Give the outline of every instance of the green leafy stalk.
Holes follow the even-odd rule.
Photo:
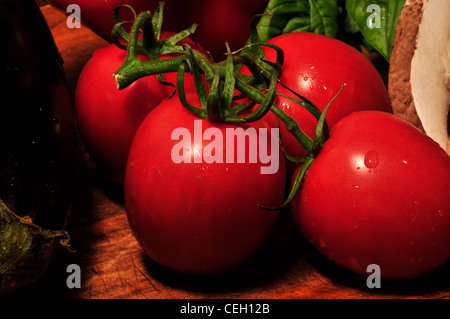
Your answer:
[[[234,71],[234,66],[232,54],[228,43],[226,43],[227,55],[226,64],[224,68],[224,81],[223,92],[221,101],[222,105],[222,109],[224,109],[227,113],[225,116],[228,116],[228,114],[231,111],[235,88],[236,81]]]
[[[161,60],[160,61],[158,56],[172,54],[185,54],[186,50],[182,45],[175,45],[181,40],[188,37],[194,33],[197,27],[195,24],[170,38],[162,41],[160,39],[161,25],[160,27],[162,11],[155,16],[152,16],[149,10],[141,13],[137,16],[129,35],[125,31],[122,26],[123,23],[119,21],[118,12],[115,16],[116,24],[113,30],[113,38],[117,46],[127,50],[127,55],[125,61],[114,74],[118,89],[122,89],[128,86],[139,78],[156,74],[161,82],[165,84],[162,75],[169,72],[177,72],[180,65],[186,58],[182,56]],[[145,54],[152,60],[143,62],[138,56],[138,53]],[[122,44],[117,37],[118,32],[127,43],[127,45]],[[143,29],[143,40],[139,40],[139,34]],[[163,6],[161,4],[156,11],[163,10]]]
[[[224,122],[224,114],[223,109],[219,107],[220,103],[220,86],[219,88],[220,80],[220,74],[216,73],[210,87],[210,92],[207,98],[207,108],[206,106],[207,112],[208,120],[214,122]]]
[[[327,105],[324,109],[319,118],[318,123],[316,127],[315,134],[311,148],[308,150],[308,154],[299,158],[292,158],[287,154],[289,160],[297,163],[301,163],[301,165],[297,172],[295,176],[293,185],[285,202],[279,207],[273,207],[271,208],[260,206],[267,209],[276,210],[286,207],[293,201],[297,194],[301,185],[301,183],[306,173],[310,167],[313,163],[316,155],[319,151],[328,137],[324,135],[325,118],[328,110],[333,101],[337,98],[342,91],[346,83],[343,83],[340,90],[334,97]]]
[[[47,230],[35,225],[26,218],[22,218],[16,215],[0,200],[0,294],[6,294],[16,289],[36,281],[41,278],[57,251],[62,248],[69,249],[69,244],[70,238],[67,232],[62,230]]]
[[[288,205],[295,196],[301,181],[329,134],[325,116],[330,105],[341,91],[330,102],[323,112],[308,99],[290,90],[295,95],[289,98],[312,113],[319,120],[313,140],[301,130],[299,123],[285,113],[274,103],[278,85],[283,85],[279,80],[284,60],[284,52],[277,46],[267,43],[259,36],[255,19],[251,24],[251,34],[248,45],[232,54],[227,44],[227,60],[216,63],[210,61],[208,57],[186,45],[182,46],[177,45],[178,41],[194,32],[195,28],[188,30],[183,36],[177,35],[168,40],[161,41],[156,37],[155,25],[148,22],[153,20],[149,11],[138,15],[129,36],[125,36],[128,41],[126,62],[115,72],[118,88],[122,89],[142,76],[178,71],[177,86],[181,103],[190,111],[201,118],[216,122],[243,123],[256,121],[262,118],[271,110],[306,151],[307,155],[299,159],[293,159],[287,154],[288,158],[302,164],[293,187],[286,202],[279,209]],[[336,28],[334,21],[338,4],[326,7],[329,1],[311,0],[307,6],[313,30],[332,33]],[[200,107],[192,106],[187,99],[184,87],[184,75],[188,72],[193,75],[198,97],[200,102]],[[305,6],[305,1],[279,1],[288,6],[277,7],[278,13],[291,11],[292,6],[303,13]],[[264,53],[263,46],[272,47],[276,52],[276,61],[269,61]],[[177,51],[180,55],[174,58],[159,60],[159,55]],[[139,49],[150,57],[153,61],[145,62],[136,57]],[[251,75],[243,75],[238,72],[243,65],[250,69]],[[253,103],[234,103],[243,97],[250,99]],[[143,30],[143,43],[138,38],[138,33]],[[245,116],[240,113],[251,108],[251,112]],[[236,90],[240,92],[237,98]]]
[[[314,155],[310,154],[302,158],[302,165],[301,165],[296,173],[292,187],[289,194],[287,198],[281,206],[277,207],[266,207],[260,204],[258,205],[261,207],[268,210],[279,210],[284,208],[288,206],[294,200],[297,195],[304,177],[306,173],[313,163],[315,158]]]
[[[258,35],[258,25],[252,19],[249,43],[242,49],[231,53],[227,44],[227,60],[216,63],[210,61],[208,57],[186,45],[182,46],[177,45],[178,41],[194,32],[195,28],[188,30],[183,36],[177,35],[167,41],[161,41],[157,38],[155,30],[149,23],[152,19],[149,12],[144,12],[137,17],[129,36],[124,35],[128,42],[126,60],[115,73],[118,88],[122,89],[141,77],[168,72],[178,72],[177,81],[178,96],[182,104],[195,115],[210,121],[234,123],[243,123],[256,121],[262,118],[271,110],[306,151],[307,155],[297,159],[285,154],[288,159],[301,165],[296,175],[293,186],[286,200],[281,207],[261,207],[271,210],[278,210],[290,204],[297,194],[302,180],[325,142],[329,136],[329,130],[325,118],[327,111],[344,87],[337,94],[322,111],[310,100],[287,88],[294,96],[284,95],[314,115],[318,122],[313,140],[301,130],[298,122],[286,114],[274,103],[277,92],[278,85],[284,86],[279,80],[283,65],[284,53],[278,46],[264,42],[264,37]],[[275,2],[277,14],[281,17],[292,13],[309,12],[309,31],[313,30],[333,35],[337,34],[335,19],[338,4],[327,6],[331,1],[319,0],[311,0],[307,2],[298,0],[270,0],[268,10]],[[184,76],[186,72],[192,73],[201,107],[192,106],[187,99],[184,87]],[[276,61],[269,61],[265,55],[263,45],[273,48],[277,54]],[[138,49],[154,59],[148,63],[137,58]],[[159,56],[171,52],[178,52],[181,56],[160,60]],[[241,66],[246,66],[252,75],[239,74]],[[243,97],[250,99],[251,103],[234,103]],[[145,36],[152,37],[150,45],[145,45]],[[249,115],[241,116],[241,112],[251,108]],[[144,42],[140,42],[138,35],[142,29]],[[276,17],[272,12],[260,20],[269,17]],[[120,21],[116,26],[120,30]],[[236,96],[236,90],[241,93]]]
[[[133,22],[136,18],[137,16],[135,10],[129,5],[123,5],[116,7],[113,11],[114,26],[111,33],[111,37],[116,46],[117,46],[122,49],[127,50],[127,46],[123,44],[120,40],[119,35],[127,44],[129,41],[129,35],[125,30],[123,27],[124,24],[132,24]],[[133,21],[122,21],[121,22],[119,13],[121,8],[126,8],[130,10],[133,14],[134,15],[134,19]]]
[[[189,69],[187,61],[182,61],[178,68],[177,79],[178,94],[180,101],[184,107],[200,118],[206,119],[208,116],[206,109],[202,107],[202,108],[195,107],[195,106],[190,104],[186,97],[185,91],[184,88],[184,76],[188,69]]]
[[[310,151],[311,153],[316,154],[323,145],[324,143],[328,138],[328,130],[327,128],[324,132],[324,127],[326,127],[326,122],[325,117],[330,106],[333,102],[339,96],[343,89],[345,85],[345,83],[343,83],[339,91],[326,106],[320,116],[316,128],[312,147]]]
[[[157,45],[153,45],[153,52],[148,52],[138,38],[142,26],[152,20],[151,12],[143,12],[137,16],[129,36],[125,36],[128,40],[126,60],[114,74],[118,89],[123,89],[138,79],[145,76],[170,72],[178,72],[177,83],[180,99],[184,106],[200,117],[237,123],[249,122],[258,120],[271,111],[275,113],[305,149],[310,150],[314,142],[302,132],[297,122],[288,116],[273,103],[276,95],[277,80],[284,57],[282,50],[272,45],[263,43],[251,43],[242,51],[242,55],[232,56],[230,51],[225,62],[212,63],[201,53],[187,46],[179,46],[172,40],[164,41],[167,45],[167,50],[163,52]],[[246,117],[238,116],[237,110],[247,109],[250,105],[237,106],[235,110],[226,110],[234,93],[234,87],[260,106]],[[194,76],[196,86],[202,108],[195,107],[187,101],[183,86],[185,72],[191,72]],[[263,45],[272,46],[277,52],[277,58],[275,62],[268,61],[261,50],[251,50],[261,54],[256,58],[246,49]],[[138,48],[148,55],[163,54],[167,52],[182,52],[180,56],[161,60],[143,61],[137,57]],[[252,85],[243,81],[236,73],[235,67],[247,63],[251,67],[255,75]],[[208,114],[207,105],[213,106],[222,103],[221,112],[210,110]],[[210,87],[208,93],[199,74],[203,73]],[[171,46],[176,48],[181,47],[183,51],[173,50]],[[146,33],[143,37],[155,35]],[[208,100],[208,94],[213,94]],[[259,41],[256,36],[254,41]],[[187,35],[194,31],[190,30]]]

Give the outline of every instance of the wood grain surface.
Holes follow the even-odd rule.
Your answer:
[[[63,252],[58,255],[44,276],[40,281],[12,294],[12,298],[116,299],[136,299],[209,298],[284,299],[303,298],[308,299],[355,298],[418,298],[423,299],[450,298],[450,270],[448,266],[425,278],[404,282],[392,282],[382,281],[381,289],[369,289],[366,285],[366,277],[356,275],[334,265],[311,248],[294,226],[288,211],[283,213],[275,230],[262,248],[242,266],[221,276],[212,278],[200,278],[176,273],[159,266],[143,253],[133,236],[128,224],[123,204],[122,189],[108,181],[99,173],[84,151],[80,138],[77,185],[67,229],[71,236],[71,246],[76,252]],[[94,50],[107,44],[84,26],[80,29],[67,29],[65,13],[46,5],[41,8],[47,20],[63,58],[69,86],[73,96],[79,74]],[[71,264],[80,265],[82,278],[81,288],[69,289],[66,284],[67,268]]]

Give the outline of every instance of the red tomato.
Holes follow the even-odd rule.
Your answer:
[[[343,90],[329,108],[326,118],[330,128],[341,119],[352,112],[367,110],[375,110],[390,112],[390,103],[386,87],[380,75],[370,61],[354,48],[342,42],[327,36],[305,32],[294,32],[275,37],[267,42],[278,45],[284,52],[284,61],[280,81],[289,88],[306,97],[323,110],[345,83]],[[317,123],[315,117],[301,106],[284,97],[278,97],[276,103],[283,111],[298,121],[300,127],[308,136],[313,137]],[[305,151],[292,135],[285,128],[282,122],[280,128],[282,141],[289,155],[296,156],[304,155]],[[264,49],[270,61],[276,61],[275,50],[268,48]],[[279,84],[277,92],[291,96],[296,97]],[[270,114],[269,119],[273,125],[278,125],[275,115]]]
[[[191,10],[191,22],[200,24],[196,32],[196,37],[200,43],[204,43],[206,49],[210,51],[214,57],[218,60],[224,59],[224,54],[226,50],[225,42],[228,42],[232,51],[242,48],[247,42],[250,36],[250,22],[253,16],[263,13],[267,4],[268,0],[258,0],[248,1],[234,0],[220,1],[214,0],[197,0],[195,10]]]
[[[408,123],[390,114],[372,111],[353,113],[336,124],[320,152],[307,173],[300,191],[292,204],[292,212],[299,227],[305,236],[319,251],[338,264],[358,273],[367,275],[366,268],[371,264],[380,265],[382,277],[390,279],[410,279],[429,273],[450,260],[450,157],[435,142]]]
[[[138,15],[142,11],[150,10],[152,13],[158,1],[154,0],[104,0],[80,0],[75,2],[72,0],[48,0],[62,10],[66,11],[69,5],[74,4],[79,5],[81,18],[82,22],[93,31],[107,41],[111,42],[111,32],[114,26],[113,11],[116,7],[125,4],[131,5]],[[186,24],[182,29],[171,30],[174,26],[178,26],[180,23],[179,19],[180,15],[176,9],[179,8],[184,11],[183,1],[175,0],[165,0],[166,8],[164,18],[164,26],[168,26],[163,30],[178,32],[190,25]],[[133,15],[129,9],[123,7],[120,11],[121,21],[133,21]]]
[[[242,150],[249,154],[249,143],[240,148],[227,144],[215,135],[209,140],[201,135],[213,131],[225,138],[227,129],[238,128],[230,124],[215,123],[200,119],[185,109],[176,97],[164,101],[149,114],[139,128],[133,141],[128,160],[124,186],[125,194],[125,206],[130,225],[136,238],[145,251],[152,259],[169,268],[186,273],[200,275],[211,275],[226,271],[238,265],[251,256],[268,236],[277,220],[279,212],[266,210],[257,206],[280,207],[283,198],[285,181],[285,168],[281,153],[273,153],[279,156],[279,166],[274,174],[261,174],[262,160],[253,163],[248,159],[243,163],[237,163],[236,157]],[[186,145],[193,150],[192,155],[182,150],[183,158],[192,163],[175,163],[171,154],[180,154],[177,149],[172,153],[181,138],[172,136],[177,128],[188,132],[191,136]],[[206,160],[208,154],[220,154],[217,148],[208,150],[211,140],[223,146],[223,154],[229,154],[233,148],[235,161],[213,162]],[[264,120],[240,126],[243,130],[251,129],[271,129]],[[202,153],[203,159],[198,164],[193,161]],[[260,135],[259,138],[262,143],[267,143]]]
[[[165,0],[163,30],[175,32],[181,31],[194,23],[199,24],[199,28],[196,32],[196,40],[215,56],[220,59],[226,51],[225,42],[229,43],[233,51],[245,45],[250,35],[249,30],[250,20],[254,15],[263,13],[268,0],[255,0],[249,1],[229,0],[225,1],[211,0]],[[76,2],[80,6],[82,22],[107,41],[111,41],[110,35],[114,24],[113,19],[113,8],[126,3],[132,6],[137,13],[147,10],[153,12],[158,2],[157,0],[107,0],[81,0]],[[50,0],[61,9],[66,10],[68,5],[74,3],[72,0]],[[132,16],[129,9],[120,10],[122,22],[132,20]]]
[[[123,184],[123,180],[128,152],[134,135],[139,125],[148,113],[173,91],[173,87],[161,84],[155,75],[145,77],[138,80],[128,87],[118,91],[113,74],[124,62],[127,52],[111,44],[96,51],[85,66],[80,76],[77,84],[75,101],[77,120],[81,135],[88,151],[100,170],[111,179],[119,184]],[[193,78],[186,75],[185,80],[187,91],[194,90]],[[176,83],[176,73],[169,73],[165,75],[165,80],[172,83]],[[173,33],[163,33],[162,38],[168,38]],[[190,40],[187,40],[193,47],[194,43]]]

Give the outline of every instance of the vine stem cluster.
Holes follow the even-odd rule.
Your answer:
[[[291,90],[293,96],[284,95],[312,113],[318,121],[313,140],[301,130],[299,123],[289,116],[276,105],[277,87],[284,86],[279,80],[283,67],[284,54],[281,48],[269,43],[261,41],[256,30],[257,17],[250,22],[251,34],[247,45],[233,53],[226,42],[225,45],[227,50],[224,61],[215,62],[207,55],[185,44],[179,44],[182,40],[193,36],[197,27],[196,23],[166,40],[160,40],[163,19],[164,3],[159,2],[153,15],[148,10],[137,15],[131,6],[125,5],[115,8],[114,13],[115,26],[112,31],[113,42],[119,47],[127,51],[126,59],[114,75],[119,90],[124,89],[138,79],[150,75],[156,75],[161,83],[173,86],[183,106],[200,118],[215,122],[240,123],[253,122],[261,119],[269,112],[273,112],[308,153],[304,156],[295,159],[285,153],[288,160],[303,164],[297,175],[290,195],[283,205],[287,205],[294,198],[301,181],[329,134],[325,118],[326,111],[337,95],[322,111],[310,100]],[[187,99],[184,87],[184,73],[192,73],[200,103],[200,107],[191,105]],[[134,13],[135,21],[120,21],[119,10],[125,6]],[[276,61],[268,61],[263,49],[264,46],[276,50]],[[164,73],[177,72],[177,84],[167,83],[164,79]],[[148,56],[151,61],[143,61],[138,57],[138,53]],[[122,26],[127,23],[133,23],[129,33]],[[250,71],[251,75],[239,72],[244,66]],[[246,116],[242,115],[243,111],[251,110]],[[161,60],[161,56],[169,56]]]

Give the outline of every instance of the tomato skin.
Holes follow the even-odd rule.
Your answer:
[[[300,191],[291,206],[293,215],[299,228],[307,239],[323,254],[340,265],[360,274],[367,275],[366,269],[369,264],[378,264],[381,269],[381,277],[389,279],[411,279],[427,274],[450,260],[450,158],[435,142],[408,123],[390,114],[371,111],[352,113],[335,125],[328,140],[308,171]]]
[[[75,104],[78,126],[88,152],[102,172],[116,182],[122,184],[128,151],[134,134],[140,123],[149,112],[153,108],[159,104],[161,100],[169,95],[169,88],[160,84],[155,76],[146,77],[135,82],[129,87],[121,91],[118,91],[113,74],[123,62],[126,56],[126,51],[122,50],[113,44],[111,44],[96,51],[85,66],[77,83]]]
[[[294,32],[275,37],[267,42],[278,45],[284,52],[284,62],[280,82],[296,92],[306,97],[323,110],[344,85],[343,90],[331,105],[326,116],[328,126],[332,128],[339,120],[355,111],[374,110],[391,112],[389,97],[384,82],[375,68],[365,56],[352,47],[340,41],[324,35],[306,32]],[[287,98],[279,96],[276,101],[277,106],[297,121],[300,127],[308,136],[313,137],[317,123],[315,117],[305,109]],[[301,156],[306,154],[305,150],[285,128],[284,124],[280,123],[280,131],[282,140],[288,154],[295,156]],[[270,61],[276,61],[275,50],[265,47],[266,54]],[[280,93],[295,97],[294,95],[279,84],[276,90]],[[276,117],[270,113],[269,120],[273,125],[278,125]]]
[[[253,16],[263,13],[267,4],[268,0],[246,0],[248,1],[234,0],[221,1],[213,0],[196,0],[190,5],[196,7],[190,9],[191,17],[190,19],[191,23],[198,23],[199,27],[196,32],[195,36],[200,43],[204,43],[206,49],[210,51],[213,57],[218,60],[225,59],[226,48],[225,43],[228,42],[232,51],[242,48],[247,42],[250,36],[250,23]]]
[[[130,225],[137,240],[148,255],[157,262],[173,270],[196,275],[213,275],[230,270],[249,258],[259,247],[271,231],[279,215],[279,211],[271,211],[258,207],[258,203],[271,207],[280,207],[283,198],[285,181],[285,169],[284,162],[280,157],[280,165],[276,174],[260,174],[261,163],[174,163],[171,158],[171,149],[178,142],[171,139],[172,131],[176,128],[187,128],[193,136],[194,121],[199,119],[184,108],[177,98],[166,100],[149,114],[141,125],[133,141],[128,160],[124,186],[126,210]],[[207,128],[216,127],[225,133],[226,128],[235,127],[230,124],[220,124],[202,120],[203,133]],[[264,119],[241,127],[256,127],[269,128]],[[193,149],[201,152],[209,141],[192,144]]]
[[[123,184],[127,156],[134,135],[140,124],[147,114],[163,100],[172,94],[174,87],[161,84],[155,74],[139,79],[123,90],[118,90],[113,75],[125,60],[127,52],[119,48],[113,43],[96,51],[83,69],[78,80],[75,97],[75,106],[78,126],[87,150],[99,169],[109,178],[119,184]],[[185,77],[185,89],[188,93],[196,88],[192,76],[188,74]],[[176,72],[164,74],[165,81],[174,84],[176,83]],[[191,39],[183,40],[200,51],[204,51],[200,46],[196,46]],[[166,39],[175,33],[163,32],[161,38]],[[147,57],[139,55],[140,60],[148,61]],[[171,56],[160,56],[164,59]]]

